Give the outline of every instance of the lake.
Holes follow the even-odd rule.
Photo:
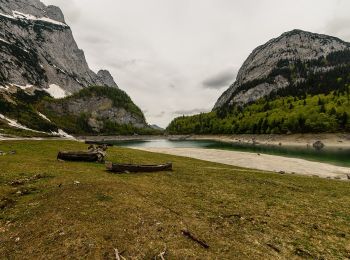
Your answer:
[[[135,148],[195,148],[214,149],[218,149],[267,154],[298,158],[315,161],[330,163],[336,165],[350,167],[350,148],[328,148],[318,151],[311,147],[289,146],[274,146],[230,143],[208,140],[187,140],[175,141],[163,139],[157,140],[150,140],[116,141],[107,141],[116,146]]]

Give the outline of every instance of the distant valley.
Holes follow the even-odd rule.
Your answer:
[[[0,19],[2,26],[0,37],[0,134],[8,136],[60,136],[72,134],[79,135],[111,135],[164,134],[164,129],[154,125],[149,125],[142,111],[116,83],[108,70],[101,70],[96,73],[89,68],[83,51],[78,48],[70,28],[66,23],[62,12],[58,7],[45,5],[38,0],[0,0]],[[239,71],[235,82],[220,96],[211,112],[192,116],[182,116],[173,120],[165,130],[169,134],[274,134],[338,132],[350,132],[350,43],[334,37],[298,30],[292,30],[256,48],[245,61]]]

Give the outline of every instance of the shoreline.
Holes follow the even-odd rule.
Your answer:
[[[158,148],[132,148],[146,151],[188,157],[218,163],[252,169],[274,172],[279,172],[312,176],[316,176],[324,178],[347,180],[350,178],[350,167],[333,165],[325,162],[310,161],[306,159],[265,154],[261,153],[233,151],[213,149],[193,148]],[[22,138],[24,137],[2,139],[0,135],[0,141],[13,141],[24,140],[43,141],[47,140],[56,141],[70,140],[72,141],[83,142],[87,140],[99,142],[116,140],[121,141],[144,140],[192,140],[210,140],[231,143],[264,146],[279,146],[281,145],[286,147],[290,146],[308,147],[312,147],[312,143],[319,140],[325,144],[325,150],[330,149],[346,149],[350,148],[350,134],[320,134],[316,135],[308,134],[299,134],[297,135],[209,135],[177,136],[87,136],[83,137],[76,136],[75,139],[61,138]]]
[[[280,156],[264,154],[259,154],[247,152],[230,151],[213,149],[191,148],[132,148],[134,149],[151,152],[186,157],[207,161],[245,168],[285,174],[294,174],[332,179],[349,180],[350,176],[350,168],[346,167],[338,166],[326,163],[310,161],[303,159]]]
[[[194,135],[185,140],[210,140],[230,143],[241,144],[249,144],[269,146],[298,146],[311,147],[316,141],[320,141],[324,144],[326,149],[329,148],[350,148],[350,133],[339,133],[335,134],[302,134],[280,135],[253,135],[249,134],[235,135]]]
[[[105,142],[114,141],[126,141],[149,140],[160,140],[183,141],[192,141],[207,140],[237,144],[244,144],[268,146],[288,146],[311,147],[316,141],[320,141],[325,145],[324,149],[331,148],[350,148],[350,133],[326,133],[324,134],[302,134],[280,135],[267,135],[251,134],[229,135],[138,135],[122,136],[118,135],[114,136],[82,136],[78,135],[74,136],[74,139],[70,138],[56,137],[10,137],[0,136],[0,141],[31,140],[74,140],[82,142],[87,141]]]
[[[126,141],[149,140],[160,140],[183,141],[191,141],[208,140],[228,143],[237,144],[243,144],[269,146],[287,146],[312,147],[316,141],[320,141],[325,145],[324,149],[331,148],[350,148],[350,133],[327,133],[325,134],[302,134],[280,135],[265,135],[251,134],[229,135],[164,135],[148,136],[150,135],[142,136],[143,135],[135,136],[76,136],[77,140],[83,141],[87,140],[100,142],[107,141]]]

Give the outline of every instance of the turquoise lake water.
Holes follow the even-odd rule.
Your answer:
[[[223,142],[207,140],[187,140],[175,141],[162,139],[162,140],[114,141],[108,141],[116,146],[134,148],[138,147],[145,148],[150,148],[154,147],[161,148],[193,148],[216,149],[239,151],[256,153],[260,153],[305,159],[307,160],[331,163],[331,164],[350,167],[350,148],[343,149],[337,148],[328,148],[318,151],[311,147],[302,147],[298,146],[294,147],[288,146],[274,146],[260,145],[238,144],[232,144]]]

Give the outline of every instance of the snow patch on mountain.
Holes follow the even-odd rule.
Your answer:
[[[50,87],[46,89],[43,89],[48,93],[54,98],[58,99],[66,97],[72,94],[66,91],[62,88],[59,86],[55,84],[52,84],[48,86]]]
[[[11,44],[11,43],[2,38],[0,38],[0,41],[6,43],[7,44]]]
[[[38,18],[30,14],[25,14],[17,11],[13,11],[13,18],[18,19],[23,19],[33,21],[42,21],[53,24],[65,27],[67,27],[69,26],[65,24],[54,20],[49,18],[45,17]]]
[[[70,135],[61,129],[58,129],[58,132],[51,132],[52,135],[58,135],[65,138],[70,139],[75,139],[75,137],[71,135]]]
[[[50,122],[52,121],[43,114],[39,112],[38,111],[39,116],[48,121]]]
[[[12,85],[17,87],[23,90],[25,90],[29,88],[32,88],[34,86],[29,84],[28,84],[24,86],[19,85],[15,84],[12,84]]]
[[[0,114],[0,119],[7,121],[8,125],[19,129],[26,130],[39,133],[45,133],[45,132],[34,130],[27,127],[23,125],[22,125],[15,120],[11,119],[7,117],[2,114]]]

